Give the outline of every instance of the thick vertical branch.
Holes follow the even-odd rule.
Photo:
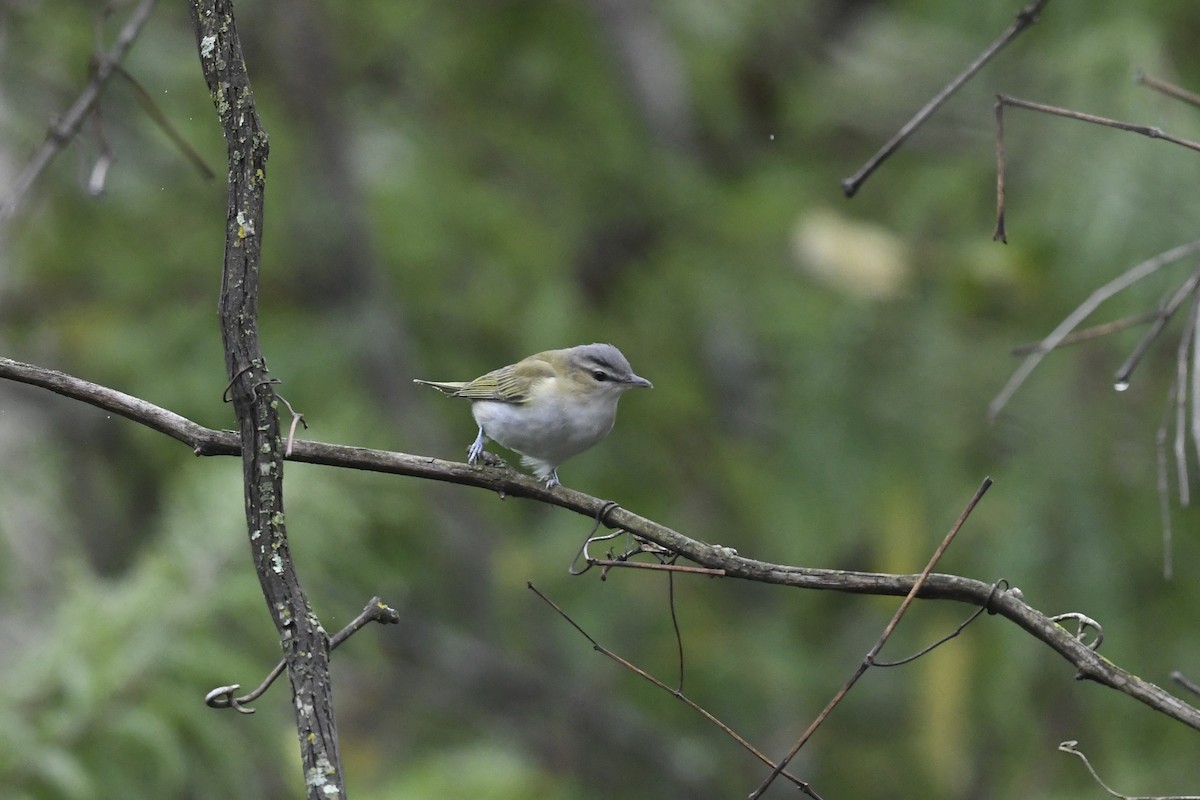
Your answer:
[[[217,111],[228,148],[228,197],[225,253],[219,313],[232,401],[239,425],[249,538],[261,587],[281,640],[293,692],[298,732],[309,800],[344,797],[328,668],[329,643],[326,635],[309,606],[296,575],[287,544],[282,495],[283,463],[276,398],[257,336],[257,304],[268,139],[258,119],[233,14],[232,0],[190,0],[203,71]]]

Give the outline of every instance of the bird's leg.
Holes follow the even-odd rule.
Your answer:
[[[476,440],[470,446],[468,450],[468,464],[476,464],[480,459],[484,452],[484,448],[487,437],[485,435],[482,427],[480,426]]]
[[[545,486],[547,489],[551,489],[561,484],[560,483],[557,473],[556,467],[545,480]]]

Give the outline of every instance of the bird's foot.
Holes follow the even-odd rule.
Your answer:
[[[477,437],[468,449],[468,463],[473,465],[479,462],[485,453],[484,448],[486,438],[482,429],[480,427]]]

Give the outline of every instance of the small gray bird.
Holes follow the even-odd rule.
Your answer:
[[[556,469],[566,460],[593,446],[612,430],[620,395],[634,387],[652,388],[651,382],[635,374],[625,356],[611,344],[596,343],[538,353],[467,382],[414,381],[438,389],[447,395],[472,400],[472,414],[480,429],[468,452],[470,464],[479,461],[488,438],[521,455],[523,463],[550,488],[560,484]]]

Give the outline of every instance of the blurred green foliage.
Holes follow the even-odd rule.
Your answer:
[[[813,566],[916,572],[984,475],[998,481],[940,568],[990,581],[1004,576],[1047,613],[1079,609],[1105,624],[1107,657],[1158,684],[1175,668],[1196,673],[1195,512],[1174,508],[1176,581],[1164,581],[1153,444],[1174,362],[1175,327],[1119,395],[1110,377],[1139,336],[1136,330],[1052,355],[993,426],[983,411],[1015,365],[1008,348],[1040,337],[1093,289],[1137,261],[1195,236],[1197,157],[1156,141],[1017,111],[1007,116],[1010,245],[993,244],[993,94],[1000,92],[1149,124],[1195,139],[1196,113],[1132,84],[1133,67],[1198,88],[1194,2],[1050,4],[1041,21],[995,61],[847,202],[838,185],[1009,22],[1018,4],[926,2],[360,2],[238,8],[261,116],[272,140],[260,323],[269,364],[315,439],[459,458],[475,433],[466,407],[412,386],[411,378],[465,379],[543,348],[612,340],[657,388],[625,399],[614,435],[561,469],[563,482],[754,558]],[[748,792],[764,775],[756,761],[672,698],[599,656],[525,587],[532,580],[604,644],[670,683],[678,670],[664,579],[639,573],[569,579],[565,569],[590,523],[558,510],[418,481],[289,464],[286,485],[289,531],[300,574],[327,629],[336,631],[375,593],[401,610],[402,624],[361,632],[334,656],[335,697],[349,790],[354,797],[728,797]],[[12,798],[298,797],[302,786],[285,686],[275,687],[252,718],[205,709],[203,693],[225,683],[257,684],[278,653],[245,548],[237,461],[198,461],[176,443],[95,410],[19,386],[0,387],[0,782]],[[104,92],[104,131],[118,159],[100,200],[81,189],[98,143],[90,130],[62,153],[6,232],[0,272],[0,352],[118,388],[217,428],[231,426],[216,319],[225,189],[196,176],[118,78]],[[1195,734],[1118,694],[1074,681],[1067,664],[1010,625],[986,617],[952,643],[907,668],[871,671],[806,749],[794,768],[827,797],[1097,797],[1081,766],[1053,750],[1061,739],[1077,739],[1112,785],[1131,793],[1195,792]],[[676,580],[688,694],[771,755],[785,751],[876,639],[896,600],[823,595],[701,579]],[[25,1],[3,5],[3,174],[13,175],[81,85],[93,43],[94,3]],[[182,5],[162,4],[125,64],[220,175],[225,157]],[[970,609],[919,603],[884,655],[898,658],[949,631]],[[1105,320],[1147,309],[1182,277],[1179,265],[1109,304]],[[111,38],[128,4],[102,24]]]

